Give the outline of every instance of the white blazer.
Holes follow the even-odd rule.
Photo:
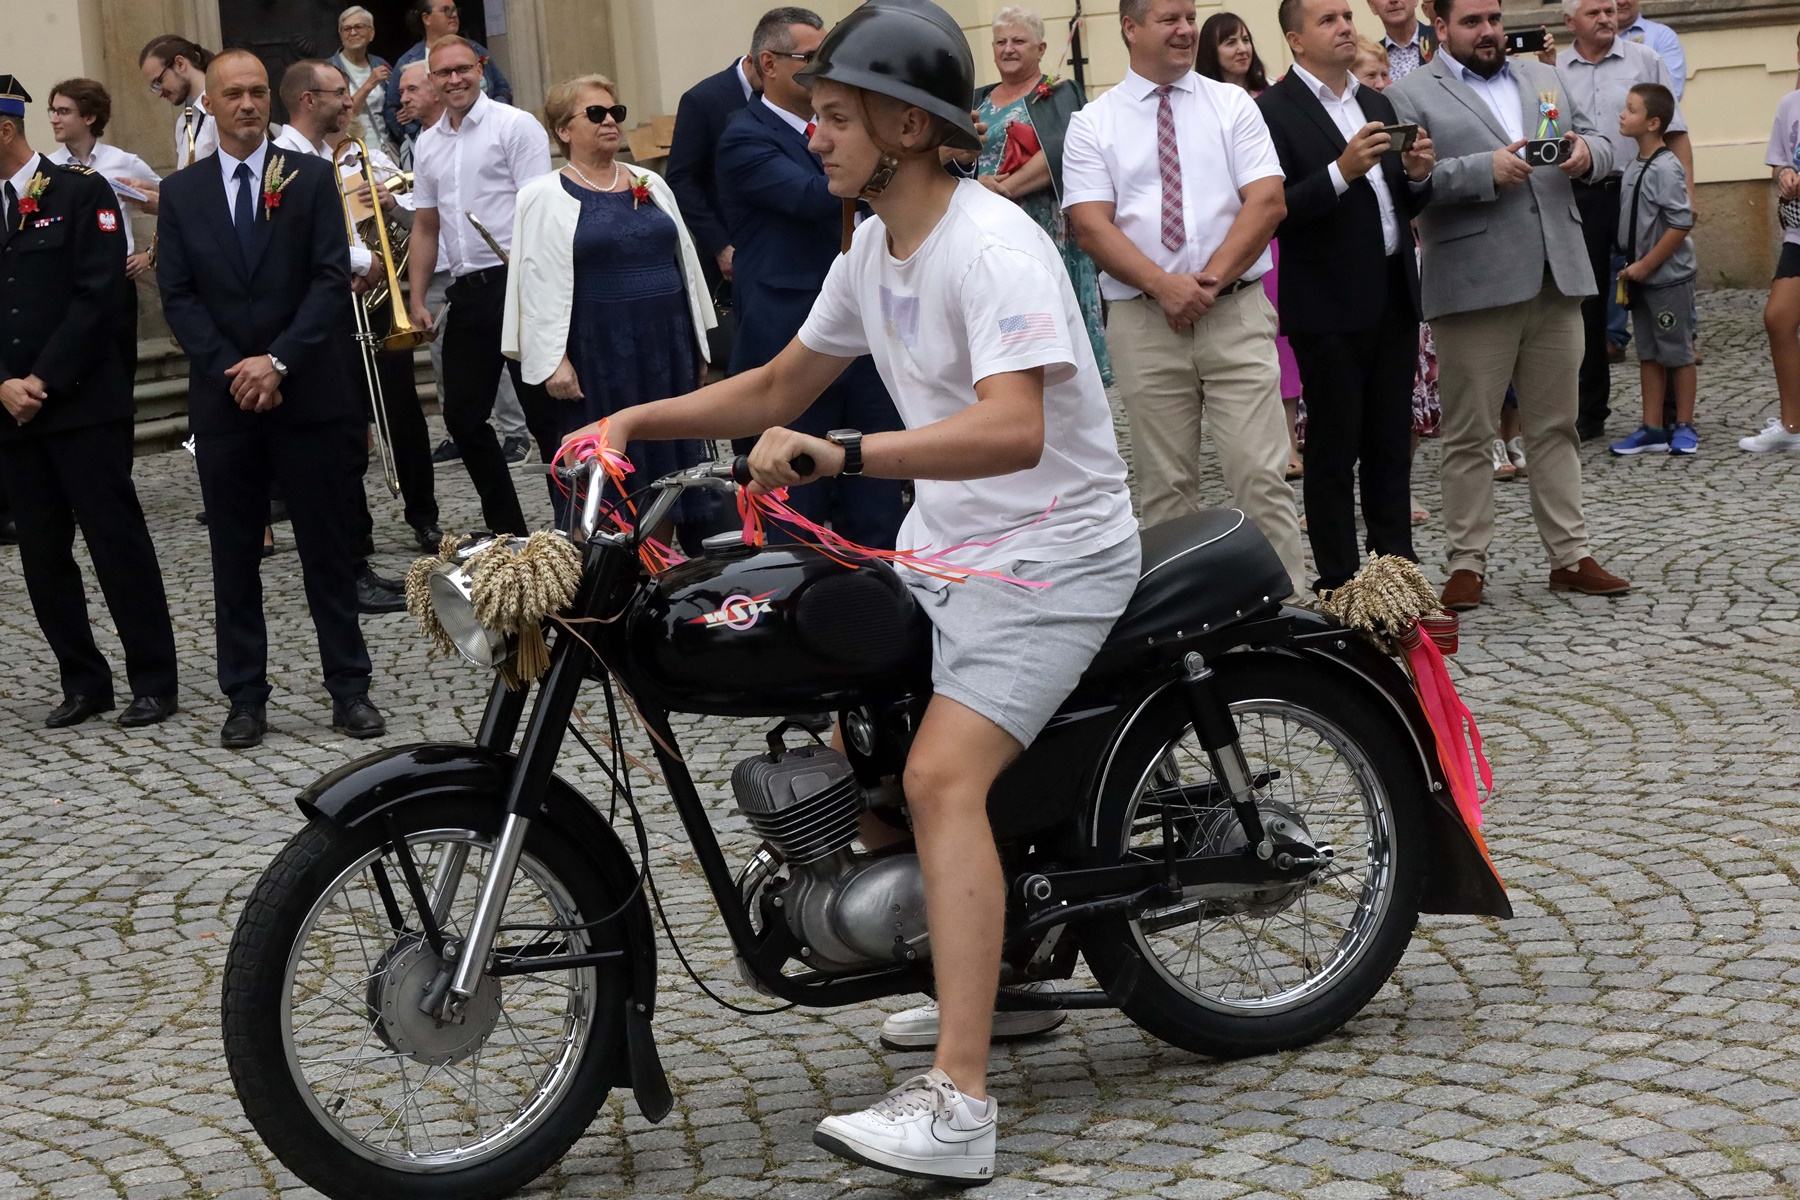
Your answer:
[[[518,194],[507,278],[502,343],[503,355],[521,362],[524,382],[541,384],[558,368],[567,350],[574,291],[574,242],[581,209],[580,201],[564,189],[559,171],[529,181]],[[671,190],[659,175],[639,167],[627,166],[634,176],[648,177],[651,201],[674,221],[678,237],[678,252],[697,345],[702,361],[709,361],[706,332],[717,326],[717,318],[694,245]]]

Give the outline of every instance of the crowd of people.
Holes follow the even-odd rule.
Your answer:
[[[9,253],[25,262],[58,168],[111,183],[104,236],[122,247],[117,280],[85,281],[69,306],[113,305],[117,370],[105,403],[42,394],[41,353],[7,355],[0,461],[33,600],[61,668],[64,699],[48,721],[68,725],[114,707],[110,672],[91,643],[70,551],[73,532],[133,544],[95,559],[155,567],[124,461],[111,488],[28,485],[79,453],[67,422],[119,431],[137,356],[135,281],[152,276],[192,370],[189,421],[213,550],[227,744],[253,745],[267,724],[259,565],[285,517],[301,558],[337,727],[379,733],[357,614],[398,609],[398,584],[375,573],[363,421],[379,403],[406,524],[422,550],[442,540],[433,470],[462,462],[491,531],[519,533],[533,525],[509,468],[598,417],[772,362],[799,332],[866,206],[847,214],[816,151],[808,67],[826,31],[816,12],[773,8],[752,29],[746,54],[681,97],[666,178],[626,159],[624,97],[598,73],[556,84],[540,117],[512,106],[510,83],[483,46],[462,37],[455,0],[416,0],[408,14],[418,41],[391,63],[370,51],[376,18],[360,5],[340,13],[338,52],[268,79],[249,55],[216,56],[176,33],[153,39],[138,56],[144,85],[173,108],[174,177],[106,139],[113,100],[98,80],[62,80],[45,101],[58,148],[40,159],[25,142],[18,80],[0,109]],[[1019,207],[1057,249],[1103,382],[1115,385],[1130,426],[1142,519],[1153,524],[1218,501],[1200,486],[1204,423],[1230,497],[1270,538],[1299,591],[1326,591],[1350,578],[1366,551],[1415,558],[1412,460],[1421,438],[1443,438],[1444,604],[1463,610],[1482,603],[1497,480],[1528,478],[1552,588],[1611,595],[1629,587],[1589,554],[1577,442],[1607,432],[1611,367],[1635,333],[1644,401],[1641,424],[1610,447],[1617,456],[1698,451],[1693,156],[1679,104],[1688,71],[1678,37],[1626,0],[1563,0],[1568,44],[1509,54],[1498,0],[1363,0],[1290,0],[1279,8],[1290,67],[1271,73],[1242,18],[1222,11],[1196,26],[1190,0],[1126,0],[1130,70],[1097,100],[1047,66],[1043,18],[1016,4],[997,11],[990,41],[996,80],[969,97],[978,146],[942,150],[942,166]],[[1744,450],[1800,450],[1800,108],[1791,96],[1778,114],[1769,149],[1786,235],[1766,318],[1783,408]],[[387,285],[368,222],[346,238],[340,190],[407,240],[403,301],[366,305],[376,342],[401,325],[427,330],[447,438],[432,448],[406,350],[373,352],[366,382],[348,317]],[[898,481],[853,476],[794,493],[801,512],[868,546],[894,546],[911,492]],[[794,422],[803,433],[896,431],[903,423],[872,359],[863,356]],[[173,667],[133,668],[126,723],[161,720],[175,709]],[[650,473],[692,464],[714,449],[694,439],[630,447]],[[730,517],[700,498],[680,510],[670,536],[691,550]],[[157,660],[167,625],[135,615],[122,623],[129,665]],[[133,238],[130,213],[155,214],[155,237]],[[1342,303],[1342,278],[1363,280],[1359,303]]]

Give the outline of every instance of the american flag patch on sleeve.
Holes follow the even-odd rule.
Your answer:
[[[1042,340],[1055,339],[1059,333],[1059,325],[1050,313],[1033,313],[1003,317],[999,320],[998,327],[1001,337],[999,345],[1003,350],[1024,346]]]

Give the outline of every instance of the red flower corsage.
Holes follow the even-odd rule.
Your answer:
[[[1049,98],[1053,90],[1060,81],[1058,77],[1053,75],[1044,75],[1036,86],[1033,94],[1036,99],[1045,100]]]
[[[17,207],[21,219],[40,211],[39,199],[47,189],[50,181],[42,172],[36,172],[28,183],[24,195],[18,199]]]
[[[632,180],[631,193],[634,203],[634,210],[642,203],[649,200],[651,196],[649,176],[645,175],[639,175]]]

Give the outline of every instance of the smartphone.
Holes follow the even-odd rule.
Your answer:
[[[1391,152],[1404,153],[1411,148],[1418,135],[1420,127],[1415,123],[1402,123],[1383,126],[1381,132],[1389,134],[1392,140]]]
[[[1510,32],[1506,34],[1505,46],[1507,54],[1532,53],[1541,53],[1547,47],[1547,33],[1542,27],[1536,29]]]

